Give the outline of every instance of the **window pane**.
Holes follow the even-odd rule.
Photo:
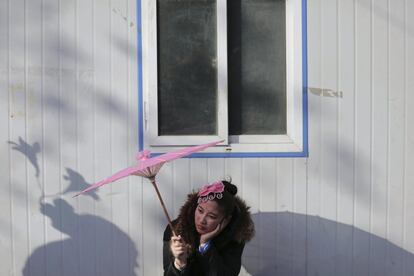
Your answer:
[[[157,0],[158,77],[158,101],[159,135],[212,135],[217,133],[217,70],[216,61],[217,57],[216,6],[216,0]]]
[[[245,135],[286,134],[286,46],[285,0],[230,0],[228,9],[229,31],[228,37],[229,67],[229,131],[231,135]]]

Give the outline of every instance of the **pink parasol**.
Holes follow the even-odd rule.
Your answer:
[[[201,151],[209,147],[214,146],[224,141],[222,140],[201,145],[189,147],[168,153],[163,154],[152,158],[150,158],[150,151],[144,151],[139,153],[136,158],[139,164],[129,167],[120,171],[105,179],[92,185],[91,186],[75,195],[75,197],[79,195],[87,192],[120,179],[130,175],[135,175],[144,177],[150,180],[154,187],[164,212],[167,218],[170,227],[174,235],[176,235],[173,228],[170,217],[161,196],[156,184],[155,178],[164,163],[187,156],[191,154],[196,152]]]

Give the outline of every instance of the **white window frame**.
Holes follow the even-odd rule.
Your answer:
[[[275,152],[286,153],[290,152],[297,153],[304,151],[303,68],[302,49],[303,45],[302,26],[302,11],[305,0],[286,0],[286,61],[287,135],[246,135],[228,136],[227,100],[228,96],[227,69],[227,2],[232,0],[217,0],[217,56],[218,120],[218,135],[204,136],[162,136],[158,135],[158,112],[157,93],[158,89],[157,72],[157,27],[156,0],[141,0],[142,36],[142,71],[143,123],[143,147],[154,152],[164,152],[176,149],[180,147],[205,143],[220,140],[225,140],[218,146],[205,150],[205,152],[216,153],[255,153],[260,152],[264,153]]]

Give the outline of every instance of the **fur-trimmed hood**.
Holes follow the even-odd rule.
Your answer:
[[[245,201],[236,195],[235,200],[236,205],[232,215],[232,219],[225,229],[214,239],[217,246],[223,245],[222,246],[231,241],[235,241],[239,243],[244,243],[252,239],[254,235],[254,226],[249,209]],[[198,239],[198,234],[195,227],[194,218],[194,213],[197,206],[197,202],[198,196],[196,192],[188,195],[187,200],[181,208],[179,215],[176,221],[174,221],[175,226],[174,227],[177,233],[183,237],[189,244],[196,244]]]

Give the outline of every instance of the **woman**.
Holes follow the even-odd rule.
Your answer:
[[[164,235],[163,259],[164,267],[164,275],[179,275],[216,276],[223,275],[230,276],[239,274],[241,266],[241,258],[245,243],[251,239],[254,233],[254,227],[248,207],[243,200],[236,196],[237,187],[229,182],[225,181],[219,181],[212,184],[205,186],[197,193],[189,194],[187,200],[181,208],[179,216],[173,223],[177,236],[172,235],[171,229],[167,226]]]

